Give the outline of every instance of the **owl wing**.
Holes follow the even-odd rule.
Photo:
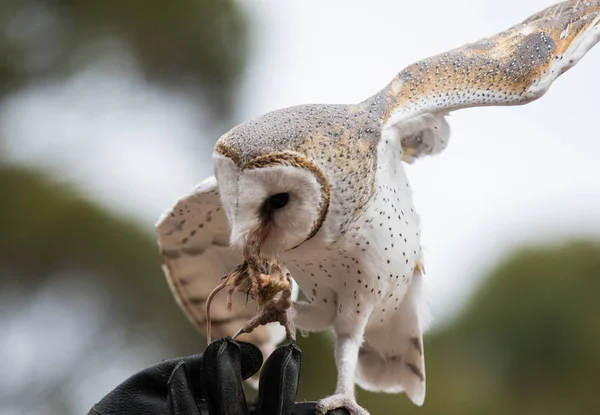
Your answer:
[[[572,0],[555,5],[530,17],[522,23],[496,35],[412,64],[397,75],[385,90],[384,132],[389,129],[398,131],[402,141],[404,162],[412,162],[416,158],[437,153],[446,147],[451,132],[444,118],[449,112],[468,107],[522,105],[540,98],[558,77],[577,63],[600,39],[600,0]]]
[[[225,210],[222,206],[217,182],[214,177],[210,177],[199,184],[193,191],[176,202],[174,206],[162,215],[157,224],[158,241],[163,267],[168,283],[177,302],[189,319],[202,333],[206,335],[206,300],[209,294],[219,283],[220,278],[231,271],[242,262],[242,255],[229,247],[230,228]],[[223,291],[213,299],[211,311],[213,339],[235,334],[240,327],[257,314],[257,304],[242,293],[234,293],[232,312],[226,312],[225,292]],[[285,336],[285,330],[275,323],[255,329],[252,333],[240,336],[240,340],[249,341],[260,347],[266,357]]]

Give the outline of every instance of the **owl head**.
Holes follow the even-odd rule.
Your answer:
[[[330,202],[330,187],[326,176],[317,163],[301,152],[283,148],[277,149],[267,146],[257,146],[251,154],[233,146],[230,134],[221,138],[217,144],[213,156],[214,166],[223,205],[226,211],[231,228],[230,245],[242,249],[246,256],[259,253],[271,256],[294,248],[313,238],[321,228],[328,213]]]
[[[384,109],[382,100],[379,94],[358,105],[303,105],[277,110],[240,124],[222,136],[216,144],[213,161],[222,201],[230,223],[232,245],[250,252],[259,249],[264,254],[276,254],[301,246],[305,247],[320,242],[327,244],[333,242],[349,227],[355,214],[364,207],[374,191],[375,147],[379,136]]]

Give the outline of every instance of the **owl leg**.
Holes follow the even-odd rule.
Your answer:
[[[332,325],[335,317],[335,307],[331,308],[322,307],[306,302],[302,301],[300,302],[294,302],[291,313],[291,317],[297,327],[302,330],[312,332],[317,332],[325,330]]]
[[[343,325],[345,328],[349,328],[348,334],[337,334],[335,352],[335,356],[338,373],[338,379],[335,394],[318,401],[316,408],[316,414],[321,415],[338,408],[344,408],[352,415],[369,415],[368,411],[358,405],[354,393],[355,375],[357,367],[359,350],[361,345],[369,313],[363,313],[364,317],[360,320],[355,320]],[[336,333],[339,329],[339,325],[336,322]]]
[[[233,337],[233,339],[237,338],[239,335],[252,332],[257,327],[273,322],[278,322],[286,329],[286,336],[289,341],[295,342],[296,338],[296,334],[295,327],[291,318],[290,317],[290,308],[292,305],[292,290],[291,286],[282,291],[280,298],[267,304],[259,313],[258,315],[246,323]]]

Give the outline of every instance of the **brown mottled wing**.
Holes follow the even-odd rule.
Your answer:
[[[230,229],[225,211],[222,206],[216,179],[211,177],[202,182],[188,195],[181,199],[161,217],[157,225],[158,243],[165,273],[170,287],[178,303],[189,319],[202,333],[206,334],[206,320],[205,309],[207,296],[219,283],[220,278],[231,271],[242,262],[241,255],[229,247]],[[212,317],[212,336],[216,338],[234,334],[247,321],[257,314],[257,304],[242,293],[235,293],[232,311],[227,313],[224,290],[213,299],[211,311]],[[285,330],[275,323],[255,329],[252,333],[240,336],[240,340],[249,341],[259,346],[265,355],[269,355],[277,343],[285,338]]]
[[[469,107],[481,106],[522,105],[533,101],[544,95],[556,78],[576,64],[600,39],[600,0],[587,1],[573,0],[558,4],[532,16],[522,23],[492,37],[412,64],[397,75],[386,90],[386,112],[384,118],[384,130],[390,128],[400,130],[404,152],[403,159],[409,163],[419,156],[437,153],[445,147],[450,135],[448,126],[444,118],[448,112]]]

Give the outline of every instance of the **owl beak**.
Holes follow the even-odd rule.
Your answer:
[[[254,229],[247,236],[243,254],[245,259],[248,260],[248,259],[258,257],[260,254],[261,249],[265,242],[271,230],[272,224],[268,221],[261,221],[261,223]]]

